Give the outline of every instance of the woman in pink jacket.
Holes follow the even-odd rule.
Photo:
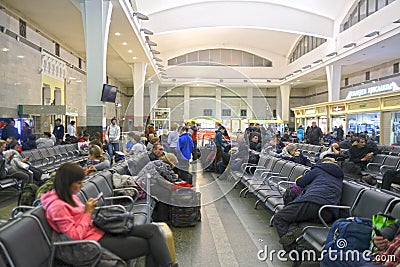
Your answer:
[[[151,224],[135,226],[133,230],[127,235],[114,235],[106,233],[92,224],[92,215],[98,200],[90,197],[84,205],[76,195],[82,187],[82,182],[85,175],[83,170],[79,165],[72,163],[64,163],[58,170],[55,177],[54,184],[55,189],[42,195],[41,202],[46,212],[46,216],[49,223],[55,231],[64,233],[75,240],[94,240],[98,242],[104,247],[125,260],[133,259],[142,256],[146,256],[146,266],[173,266],[169,251],[164,238],[157,226]]]

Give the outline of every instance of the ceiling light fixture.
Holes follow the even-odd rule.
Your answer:
[[[154,54],[160,54],[160,52],[156,50],[152,49],[149,51],[152,52]]]
[[[369,38],[370,37],[378,36],[379,35],[379,31],[374,31],[370,33],[364,36],[367,37]]]
[[[161,67],[159,68],[164,68],[164,65],[157,63],[156,62],[156,66]]]
[[[134,52],[132,50],[128,50],[128,53],[132,54],[130,53]]]
[[[149,20],[149,17],[139,12],[133,12],[133,16],[135,16],[138,18],[136,19],[145,20]]]
[[[326,57],[330,57],[338,55],[337,54],[337,52],[333,52],[328,54],[327,53]]]
[[[398,20],[393,21],[393,23],[400,23],[400,19],[396,19]]]
[[[115,35],[116,36],[120,36],[121,35],[120,32],[115,32],[114,36]]]
[[[134,60],[139,59],[135,56],[131,58]]]
[[[306,69],[311,68],[311,65],[307,65],[302,68],[302,69]]]
[[[295,74],[300,73],[302,70],[299,69],[299,70],[294,71]]]
[[[154,33],[150,30],[145,28],[141,28],[140,31],[147,35],[153,35]]]
[[[156,62],[162,62],[162,59],[161,59],[157,57],[153,57]]]
[[[323,60],[321,59],[319,59],[315,61],[314,60],[313,64],[317,64],[323,62]]]
[[[2,51],[5,52],[9,51],[9,49],[7,48],[3,48]]]
[[[356,46],[356,43],[352,42],[354,43],[350,43],[343,46],[343,48],[352,48]]]
[[[122,45],[126,46],[127,44],[127,42],[122,42]]]

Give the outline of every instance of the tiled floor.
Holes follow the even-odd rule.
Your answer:
[[[181,267],[202,266],[216,267],[221,266],[291,266],[291,262],[285,262],[279,261],[275,258],[262,260],[258,259],[258,254],[261,258],[266,254],[259,252],[267,248],[268,252],[281,249],[276,232],[273,228],[268,226],[271,213],[260,206],[256,211],[253,206],[256,200],[250,193],[247,198],[238,197],[240,188],[233,188],[233,182],[217,178],[216,174],[199,171],[195,176],[195,186],[202,194],[202,221],[194,227],[184,228],[172,228],[174,234],[177,257]],[[15,189],[0,191],[0,219],[8,220],[11,209],[16,206],[18,194]],[[135,266],[139,267],[143,266],[143,260],[138,260]],[[304,264],[301,266],[319,266],[315,264]]]

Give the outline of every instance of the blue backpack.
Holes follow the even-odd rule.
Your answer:
[[[350,250],[356,250],[362,252],[369,249],[371,239],[372,227],[372,220],[367,218],[353,217],[348,218],[336,220],[331,227],[325,245],[324,250],[341,250],[345,251]]]

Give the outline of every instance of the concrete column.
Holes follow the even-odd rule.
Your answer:
[[[183,117],[183,121],[186,121],[190,119],[190,88],[189,86],[185,86],[184,89],[184,108]]]
[[[153,109],[157,107],[158,98],[159,84],[159,83],[154,82],[149,85],[150,102],[150,110],[149,115]]]
[[[253,119],[253,88],[249,87],[247,89],[247,119]]]
[[[133,75],[134,93],[134,97],[133,95],[134,101],[134,108],[133,106],[134,114],[134,126],[136,130],[143,130],[144,128],[144,86],[146,71],[147,63],[138,62],[133,64]]]
[[[85,0],[80,2],[84,29],[86,48],[86,57],[87,89],[86,110],[86,125],[87,131],[91,134],[98,132],[102,133],[102,127],[106,125],[105,116],[105,110],[103,102],[101,102],[102,86],[106,80],[106,59],[109,29],[112,9],[113,7],[111,1]]]
[[[215,118],[219,120],[223,117],[221,115],[222,111],[222,96],[221,98],[222,93],[222,89],[219,87],[217,87],[216,90],[216,107]]]
[[[281,102],[280,118],[286,123],[290,122],[289,121],[289,117],[290,111],[289,102],[291,87],[290,85],[283,85],[281,86],[280,87],[280,93],[281,99],[280,104]]]
[[[340,98],[340,86],[341,78],[342,66],[340,65],[330,65],[326,66],[326,72],[328,88],[328,101],[332,101],[339,100]]]

